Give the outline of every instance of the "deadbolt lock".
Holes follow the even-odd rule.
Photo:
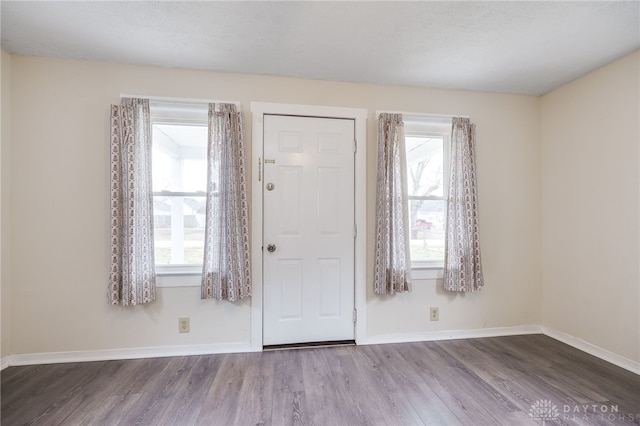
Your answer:
[[[270,191],[272,191],[275,187],[276,186],[272,183],[268,183],[266,186],[266,189]]]
[[[267,251],[271,253],[275,252],[276,248],[277,247],[273,244],[268,244],[267,247]]]

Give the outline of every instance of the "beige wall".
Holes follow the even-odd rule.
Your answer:
[[[639,248],[640,146],[640,51],[591,73],[542,97],[542,165],[543,187],[542,208],[543,230],[543,324],[640,363],[640,253]]]
[[[10,110],[10,88],[11,56],[2,49],[0,60],[0,100],[0,220],[0,296],[1,300],[0,307],[1,332],[0,347],[0,358],[10,354],[10,304],[9,255],[9,235],[10,229],[8,220],[9,168]]]
[[[479,293],[460,296],[441,293],[441,282],[430,281],[416,282],[411,294],[381,299],[368,290],[368,336],[391,334],[540,324],[541,314],[541,227],[539,209],[541,195],[539,114],[541,102],[535,97],[289,79],[18,56],[11,57],[12,117],[11,175],[12,283],[12,354],[179,345],[249,342],[250,302],[237,303],[200,301],[198,288],[159,289],[159,300],[149,306],[125,309],[106,304],[106,282],[109,267],[108,212],[109,187],[108,128],[108,105],[118,102],[120,94],[237,100],[248,114],[251,101],[276,102],[365,108],[369,110],[368,138],[368,233],[372,235],[375,197],[375,110],[386,110],[469,115],[477,125],[481,234],[486,288]],[[191,334],[178,334],[177,317],[191,316]],[[440,322],[428,321],[429,306],[440,306]],[[370,283],[373,253],[369,243],[367,271]]]

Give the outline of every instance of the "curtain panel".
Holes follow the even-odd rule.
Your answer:
[[[454,117],[452,127],[451,163],[447,213],[445,253],[444,289],[448,291],[461,292],[470,292],[480,290],[484,284],[481,263],[478,212],[478,203],[475,150],[475,125],[471,124],[469,119]]]
[[[401,114],[380,113],[378,124],[378,147],[376,205],[376,229],[374,291],[378,294],[391,294],[409,291],[409,280],[410,270],[409,247],[408,197],[406,171],[406,153],[404,133],[404,127]]]
[[[209,104],[208,171],[203,271],[201,289],[201,298],[235,301],[251,295],[251,279],[246,172],[246,159],[243,116],[233,104],[217,104]]]
[[[149,101],[145,99],[123,98],[120,105],[111,105],[111,267],[109,283],[109,303],[116,305],[134,305],[152,302],[156,297],[156,285],[153,231],[153,207],[151,173],[151,131]]]

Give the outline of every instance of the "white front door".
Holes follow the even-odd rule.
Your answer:
[[[276,115],[264,115],[263,177],[262,181],[263,201],[263,345],[269,345],[354,339],[353,309],[354,305],[354,120]]]

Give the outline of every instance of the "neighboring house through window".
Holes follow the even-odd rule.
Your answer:
[[[451,136],[451,119],[434,117],[414,116],[403,114],[407,161],[407,184],[409,200],[410,246],[410,253],[413,278],[434,278],[441,275],[428,270],[444,269],[444,253],[449,164],[449,159]]]

